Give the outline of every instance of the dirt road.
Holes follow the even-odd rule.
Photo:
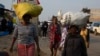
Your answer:
[[[88,56],[100,56],[100,36],[96,36],[92,34],[91,36],[90,43],[90,48],[88,48]],[[49,38],[44,38],[46,39],[39,37],[39,41],[41,50],[40,56],[50,56],[49,43]],[[11,35],[9,35],[7,36],[0,37],[0,52],[7,51],[9,54],[9,51],[8,51],[11,44],[11,40],[12,42],[11,38],[12,40]],[[15,43],[13,55],[11,52],[10,55],[15,56],[17,56],[17,47]],[[60,54],[62,53],[58,52],[57,56],[62,56]],[[1,54],[0,56],[2,56]],[[16,41],[16,43],[17,43],[17,42]]]
[[[7,51],[9,54],[9,50],[11,43],[12,39],[11,35],[6,36],[0,37],[0,52]],[[49,39],[47,38],[42,38],[40,37],[39,39],[41,51],[40,55],[43,56],[50,56],[49,43]],[[15,44],[14,48],[14,52],[12,53],[10,53],[10,55],[15,56],[17,56],[17,45]],[[56,55],[59,56],[59,55],[60,54]],[[17,42],[16,41],[16,43],[17,43]],[[59,53],[59,52],[58,51],[58,53]],[[0,56],[1,56],[1,55],[0,54]]]

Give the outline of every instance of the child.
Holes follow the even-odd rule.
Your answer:
[[[61,40],[59,48],[61,51],[63,50],[65,39],[68,33],[67,29],[68,27],[66,24],[66,23],[62,25],[61,34],[62,32],[61,36]]]

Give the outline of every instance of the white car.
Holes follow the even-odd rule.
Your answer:
[[[99,32],[100,34],[100,22],[94,22],[91,24],[91,29],[89,30],[92,30],[96,36]]]

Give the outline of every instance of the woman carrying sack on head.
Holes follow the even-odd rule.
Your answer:
[[[28,14],[26,14],[22,17],[24,18],[20,21],[21,23],[15,27],[13,34],[13,39],[10,50],[12,52],[13,51],[13,47],[16,40],[18,39],[18,46],[17,44],[18,48],[18,56],[34,56],[35,52],[35,42],[37,46],[37,50],[39,53],[40,50],[38,38],[37,32],[35,27],[34,24],[30,23],[30,21],[29,20],[33,17]]]

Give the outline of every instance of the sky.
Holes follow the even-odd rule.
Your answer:
[[[40,0],[41,5],[43,8],[43,10],[40,16],[39,15],[40,21],[49,20],[50,20],[53,15],[57,15],[57,13],[60,9],[61,10],[63,14],[69,11],[76,12],[81,11],[82,8],[87,7],[91,9],[100,9],[100,0]],[[4,4],[7,9],[11,9],[12,1],[13,0],[0,0],[0,3]]]

